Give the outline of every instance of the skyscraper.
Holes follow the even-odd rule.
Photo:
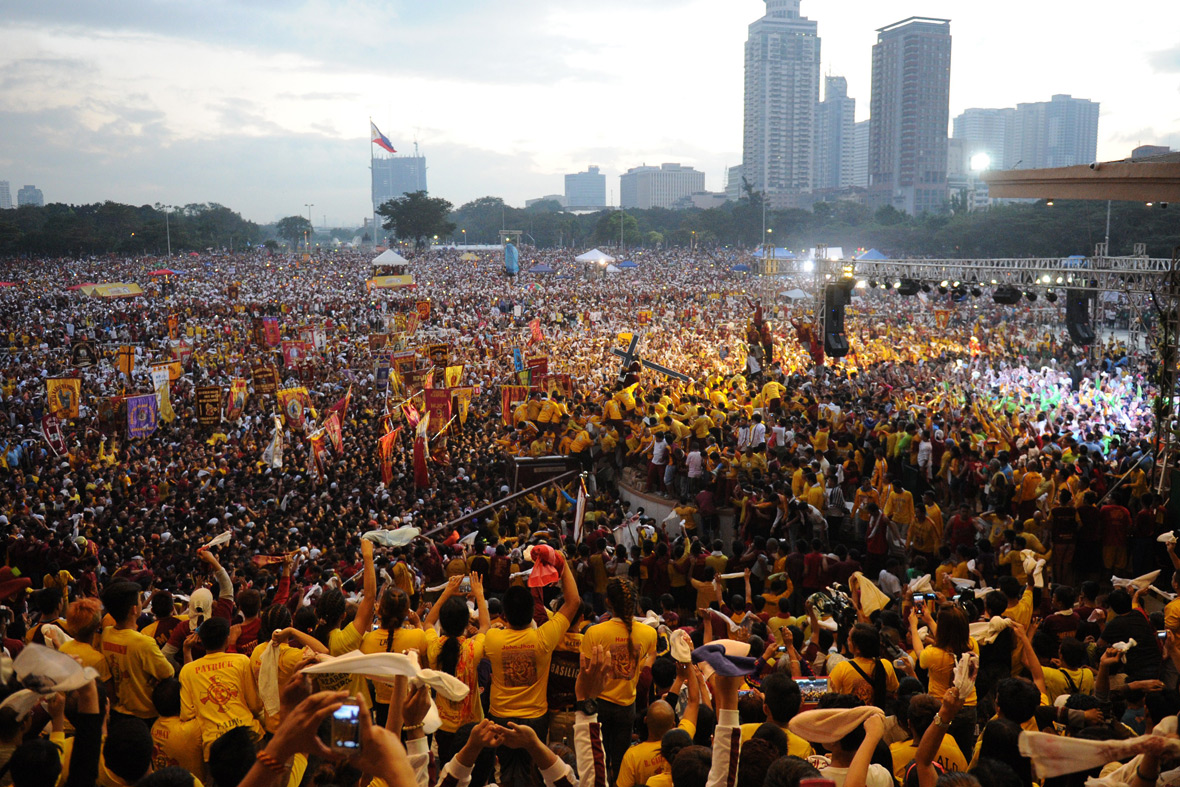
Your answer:
[[[852,185],[859,188],[868,188],[868,157],[870,133],[870,120],[864,120],[854,124],[853,164]]]
[[[1018,104],[1016,108],[1014,132],[1024,160],[1020,168],[1050,168],[1092,163],[1096,156],[1099,103],[1084,99],[1077,99],[1068,95],[1061,94],[1052,96],[1050,101]]]
[[[824,100],[818,105],[814,189],[840,189],[854,185],[855,126],[855,99],[847,97],[847,80],[841,76],[829,76],[825,78]]]
[[[800,15],[800,0],[766,0],[768,14],[750,25],[745,50],[745,84],[743,172],[753,189],[765,192],[772,206],[789,206],[793,197],[813,188],[816,109],[819,97],[820,45],[816,23]]]
[[[953,138],[963,140],[966,156],[969,161],[980,154],[988,156],[988,169],[1008,169],[1014,167],[1022,158],[1014,136],[1015,108],[969,108],[953,120]]]
[[[374,211],[386,202],[416,191],[427,191],[425,156],[414,155],[377,158],[372,159],[372,195]]]
[[[25,185],[18,191],[17,198],[18,206],[30,205],[31,206],[44,206],[44,200],[42,191],[33,185]]]
[[[872,82],[869,160],[869,203],[876,206],[890,205],[910,214],[943,211],[948,199],[946,178],[951,50],[950,20],[913,17],[877,30],[879,39],[872,49]]]
[[[606,179],[597,166],[589,166],[586,172],[565,175],[565,205],[572,207],[585,207],[590,208],[606,206]]]
[[[655,207],[671,209],[677,201],[694,193],[704,191],[705,173],[674,163],[665,163],[660,166],[643,166],[631,168],[620,177],[620,203],[623,208],[648,209]]]
[[[0,181],[0,210],[6,209],[10,209],[13,207],[11,198],[10,185],[8,181]]]

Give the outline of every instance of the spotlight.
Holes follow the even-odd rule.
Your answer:
[[[912,279],[901,279],[894,285],[900,295],[907,296],[912,296],[917,295],[921,288],[918,282]]]
[[[924,283],[920,286],[923,293],[931,293],[932,289],[929,283]]]
[[[876,289],[878,286],[878,282],[875,280],[870,280],[868,283],[868,287],[871,289]]]
[[[1054,205],[1054,200],[1052,199],[1048,199],[1045,203],[1047,207],[1053,207]]]
[[[971,295],[975,298],[981,297],[982,291],[979,286],[973,286],[971,289]]]
[[[948,287],[946,286],[946,282],[943,282],[938,288],[939,293],[942,295],[946,295],[948,291]]]
[[[902,283],[900,280],[896,280],[893,285],[894,290],[895,289],[900,289],[902,285]]]
[[[1020,291],[1009,285],[1003,285],[994,290],[993,295],[994,302],[1000,305],[1015,305],[1020,301],[1021,297]]]
[[[956,280],[956,282],[955,280],[952,285],[955,289],[960,287],[960,282]]]
[[[1035,302],[1037,299],[1037,294],[1032,291],[1025,292],[1025,296],[1029,302]]]
[[[1062,276],[1058,276],[1056,280],[1057,285],[1058,284],[1062,284],[1064,280]]]
[[[1048,290],[1046,293],[1046,300],[1050,303],[1055,303],[1058,299],[1057,293],[1052,290]]]
[[[948,280],[944,280],[940,282],[940,287],[944,289],[948,287]]]
[[[1146,202],[1145,205],[1149,208],[1153,207],[1154,202]]]
[[[880,286],[880,289],[885,290],[889,289],[888,284],[885,282],[881,282],[879,286]]]

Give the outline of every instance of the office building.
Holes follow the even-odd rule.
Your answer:
[[[800,0],[766,0],[767,14],[750,25],[745,51],[743,167],[745,176],[754,190],[765,192],[772,207],[787,207],[797,202],[797,196],[812,190],[814,182],[815,129],[820,77],[820,43],[816,23],[800,15]]]
[[[869,179],[869,199],[872,206],[890,205],[909,214],[934,213],[945,211],[948,197],[946,177],[951,53],[950,20],[912,17],[877,30],[878,39],[872,50],[872,90],[870,110]]]
[[[818,106],[815,157],[815,174],[813,186],[815,190],[829,190],[845,188],[854,185],[855,125],[855,99],[847,97],[847,80],[840,76],[829,76],[825,78],[824,99]]]
[[[1050,101],[1018,104],[1016,108],[1014,130],[1016,144],[1020,147],[1021,168],[1050,168],[1092,163],[1096,156],[1099,109],[1099,103],[1084,99],[1077,99],[1068,95],[1061,94],[1052,96]]]
[[[853,162],[852,185],[858,188],[868,188],[868,165],[870,130],[870,120],[865,120],[854,124]]]
[[[705,191],[705,174],[690,167],[685,167],[677,163],[665,163],[660,166],[641,166],[630,169],[620,177],[620,195],[622,207],[635,209],[672,208],[677,201],[694,193]]]
[[[13,208],[10,189],[10,185],[8,181],[0,181],[0,210]]]
[[[1171,147],[1160,145],[1149,145],[1141,145],[1133,149],[1131,153],[1131,159],[1134,160],[1162,155],[1165,155],[1171,152]],[[3,207],[2,202],[4,195],[6,183],[0,182],[0,207]]]
[[[406,155],[372,159],[372,195],[374,211],[386,202],[416,191],[428,191],[426,175],[426,161],[424,156],[416,155],[410,156]]]
[[[18,206],[30,205],[39,207],[44,205],[44,200],[42,191],[33,185],[25,185],[18,191],[17,198],[17,202]]]
[[[600,208],[606,206],[606,176],[601,174],[598,166],[589,166],[585,172],[565,175],[565,196],[563,205],[573,208]]]
[[[562,194],[552,194],[533,199],[529,199],[525,201],[525,208],[531,208],[536,205],[543,202],[555,202],[563,208],[567,206],[566,196]]]
[[[1017,109],[1012,108],[969,108],[953,120],[953,138],[963,141],[968,161],[974,160],[978,163],[983,160],[975,157],[986,155],[988,164],[987,169],[1010,169],[1021,163],[1022,157],[1014,132]]]
[[[741,165],[728,167],[726,173],[726,181],[725,192],[728,200],[736,202],[748,196],[745,192],[742,182],[743,176],[743,169]]]

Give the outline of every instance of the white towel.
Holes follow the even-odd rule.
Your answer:
[[[24,647],[12,664],[18,679],[25,687],[44,694],[73,691],[82,687],[98,676],[97,671],[90,667],[83,667],[72,657],[39,644],[29,644]]]
[[[1157,570],[1133,579],[1124,578],[1112,576],[1111,582],[1114,587],[1122,587],[1130,589],[1132,592],[1146,587],[1152,585],[1159,575],[1161,571]]]
[[[928,593],[933,592],[930,574],[925,574],[911,580],[908,585],[909,593]]]
[[[882,609],[890,603],[890,598],[878,588],[876,584],[859,572],[855,572],[849,579],[849,585],[854,602],[863,614],[867,616],[878,610]]]
[[[1115,643],[1110,647],[1122,653],[1126,653],[1129,650],[1137,645],[1137,641],[1133,638],[1130,638],[1126,641]]]
[[[980,645],[991,644],[1003,630],[1009,627],[1011,623],[1009,619],[998,616],[994,616],[988,621],[976,622],[970,624],[969,629],[970,636]]]
[[[681,629],[677,629],[670,634],[669,639],[669,647],[670,653],[674,660],[683,664],[690,664],[693,647],[691,639],[687,632]]]
[[[277,716],[280,710],[280,688],[278,684],[279,664],[281,647],[272,641],[269,641],[261,656],[261,663],[258,681],[259,695],[262,700],[266,714],[272,717]]]
[[[972,588],[976,586],[975,580],[950,577],[950,581],[959,589]]]
[[[714,619],[726,623],[731,631],[736,631],[740,626],[728,616],[718,610],[712,609],[707,610]]]
[[[724,581],[726,581],[744,578],[744,572],[732,572],[719,575],[719,578]]]
[[[369,540],[380,546],[389,547],[396,547],[408,545],[420,534],[419,528],[406,526],[391,530],[378,529],[366,532],[360,538]]]
[[[226,531],[217,535],[204,545],[204,548],[211,548],[225,544],[231,541],[233,536],[232,531]]]
[[[974,690],[978,664],[978,656],[970,651],[961,655],[956,663],[953,674],[953,682],[958,691],[958,697],[966,700]]]
[[[1101,741],[1062,737],[1054,734],[1023,731],[1019,738],[1019,750],[1022,755],[1030,758],[1038,780],[1099,768],[1116,760],[1121,760],[1144,751],[1144,746],[1151,736],[1142,736],[1120,741],[1113,740]],[[1180,754],[1180,740],[1168,739],[1168,748],[1175,754]],[[1122,781],[1117,777],[1113,777],[1114,781]],[[1104,778],[1112,778],[1111,773]]]
[[[46,644],[54,650],[60,650],[63,644],[74,641],[68,634],[55,624],[43,624],[40,629]]]
[[[1045,559],[1036,559],[1034,550],[1026,549],[1021,551],[1022,562],[1025,573],[1034,575],[1034,586],[1040,588],[1044,588],[1043,569],[1045,563]]]
[[[27,689],[23,689],[13,693],[0,704],[0,709],[12,709],[16,715],[16,720],[21,721],[46,698],[46,695]]]

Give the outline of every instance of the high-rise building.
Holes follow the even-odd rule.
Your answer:
[[[598,166],[589,166],[585,172],[565,175],[565,205],[574,208],[598,208],[606,206],[606,176],[601,174]]]
[[[1172,150],[1169,146],[1146,144],[1134,148],[1131,153],[1131,159],[1133,160],[1169,154]],[[3,201],[3,191],[6,184],[0,181],[0,201]],[[0,202],[0,207],[3,207],[2,202]]]
[[[747,196],[743,187],[743,169],[741,165],[728,167],[726,174],[726,185],[725,190],[728,200],[736,202]]]
[[[1022,157],[1014,130],[1017,110],[1013,108],[969,108],[953,120],[953,138],[962,140],[968,161],[974,160],[981,163],[980,154],[987,155],[987,169],[1009,169],[1021,162]]]
[[[44,206],[44,200],[42,191],[33,185],[25,185],[18,191],[17,198],[17,202],[18,206],[30,205],[33,206]]]
[[[0,181],[0,209],[11,209],[13,206],[11,196],[9,181]]]
[[[416,191],[427,191],[426,166],[425,157],[420,155],[406,156],[399,155],[385,158],[373,158],[372,163],[372,195],[374,211],[386,202]]]
[[[790,206],[795,196],[813,188],[816,109],[819,97],[820,45],[816,23],[800,15],[800,0],[766,0],[767,14],[751,24],[745,48],[743,171],[752,188],[766,193],[770,205]]]
[[[870,131],[870,120],[865,120],[854,124],[853,164],[852,185],[859,188],[868,188],[868,166]]]
[[[847,80],[841,76],[827,76],[825,80],[824,99],[818,106],[815,157],[815,175],[813,185],[815,189],[840,189],[854,185],[855,127],[855,100],[847,96]]]
[[[654,208],[672,208],[677,201],[694,193],[705,191],[705,174],[690,167],[685,167],[677,163],[665,163],[660,166],[641,166],[630,169],[620,177],[620,203],[623,208],[645,209]]]
[[[869,181],[869,201],[874,206],[890,205],[907,213],[940,212],[945,209],[948,198],[946,177],[951,53],[950,20],[912,17],[877,30],[879,38],[872,51],[872,89],[870,113]]]
[[[1096,158],[1099,103],[1084,99],[1077,99],[1068,95],[1061,94],[1052,96],[1050,101],[1018,104],[1016,108],[1014,130],[1023,161],[1021,168],[1050,168],[1092,163]]]

